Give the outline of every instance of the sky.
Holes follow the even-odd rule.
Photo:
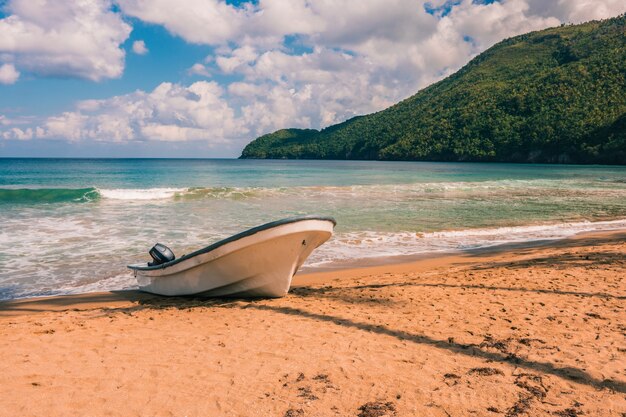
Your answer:
[[[475,56],[505,38],[549,27],[612,17],[626,12],[624,0],[287,0],[224,1],[215,0],[0,0],[0,157],[237,157],[248,142],[263,134],[289,127],[320,129],[356,116],[381,110],[458,70]]]

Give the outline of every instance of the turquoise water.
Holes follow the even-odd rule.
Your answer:
[[[359,259],[422,254],[488,246],[509,242],[561,238],[581,231],[626,228],[626,167],[342,161],[178,160],[125,159],[121,160],[81,159],[0,159],[0,299],[112,289],[130,288],[135,285],[124,265],[147,258],[147,250],[157,241],[167,244],[180,255],[248,228],[280,218],[306,214],[331,215],[338,220],[335,237],[311,256],[305,268],[327,267]]]

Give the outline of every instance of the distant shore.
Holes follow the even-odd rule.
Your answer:
[[[415,261],[298,275],[288,296],[280,299],[238,300],[157,297],[132,290],[0,302],[0,409],[10,415],[119,415],[322,416],[505,415],[618,416],[626,412],[626,345],[623,339],[626,295],[626,230],[581,235],[572,238],[532,245],[515,245]]]

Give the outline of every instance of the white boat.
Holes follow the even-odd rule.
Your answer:
[[[250,229],[177,259],[157,265],[137,264],[127,266],[134,271],[140,290],[161,295],[174,296],[197,294],[210,296],[273,297],[283,297],[290,288],[292,277],[314,249],[328,240],[332,235],[336,222],[332,217],[303,216],[280,220]]]

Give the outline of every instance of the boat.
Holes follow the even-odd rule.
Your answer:
[[[314,216],[301,216],[271,222],[248,230],[176,259],[171,251],[163,245],[157,244],[150,252],[155,262],[128,265],[136,278],[140,290],[160,295],[171,296],[179,296],[199,294],[203,296],[262,297],[282,297],[288,292],[293,276],[315,248],[327,241],[332,235],[336,222],[332,217]]]

